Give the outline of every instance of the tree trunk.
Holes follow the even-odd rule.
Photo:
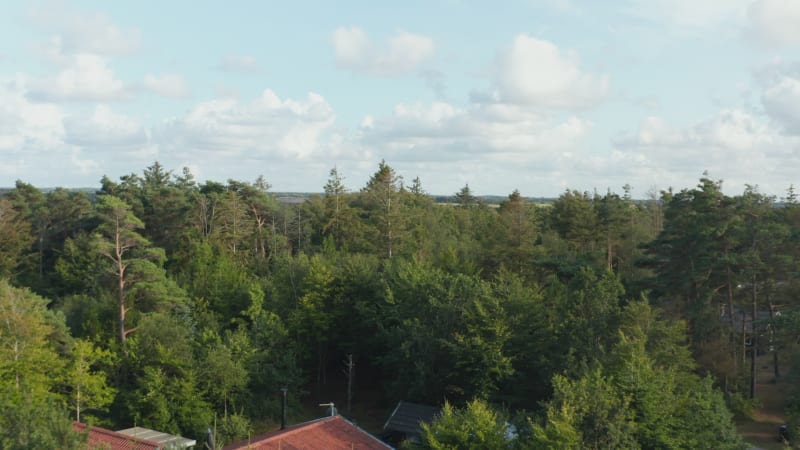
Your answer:
[[[757,292],[756,279],[754,275],[752,282],[752,313],[751,334],[752,332],[751,341],[751,372],[750,395],[751,399],[755,399],[757,378],[757,357],[758,343],[757,320],[758,316],[757,303]]]
[[[125,319],[126,314],[125,301],[125,265],[123,262],[123,253],[122,244],[120,238],[120,225],[118,219],[116,223],[115,240],[115,261],[117,266],[118,284],[119,321],[119,333],[120,341],[124,352],[126,340]]]
[[[78,385],[76,391],[76,421],[80,423],[80,406],[81,396],[80,385]]]
[[[733,284],[730,266],[726,267],[727,287],[727,311],[730,327],[729,329],[730,343],[732,347],[733,371],[734,374],[738,373],[738,360],[736,352],[735,322],[733,300]]]
[[[774,315],[775,305],[773,305],[771,300],[769,296],[767,296],[767,301],[769,306],[770,322],[770,338],[771,350],[773,354],[773,366],[774,376],[776,380],[780,377],[779,363],[778,346],[776,335],[777,335],[775,328]]]
[[[741,330],[742,344],[741,363],[742,371],[747,370],[745,369],[747,348],[746,335],[746,313],[742,310],[742,325]]]

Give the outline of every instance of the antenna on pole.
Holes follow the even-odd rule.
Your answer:
[[[329,407],[329,416],[332,417],[336,415],[337,411],[333,402],[329,402],[331,403],[322,403],[318,405],[322,407],[322,406]]]

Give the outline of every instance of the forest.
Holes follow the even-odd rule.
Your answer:
[[[177,174],[157,163],[115,181],[104,176],[96,193],[58,188],[44,191],[20,180],[0,198],[0,448],[82,448],[82,438],[70,425],[76,420],[116,430],[137,425],[201,440],[210,426],[222,445],[274,428],[280,420],[280,388],[287,387],[292,421],[319,417],[333,390],[342,399],[343,361],[354,360],[352,409],[366,402],[385,406],[386,415],[399,400],[444,406],[442,415],[426,428],[422,441],[407,448],[545,448],[556,449],[747,448],[734,425],[734,416],[745,415],[757,404],[756,356],[769,355],[775,378],[799,375],[800,200],[791,185],[779,200],[752,186],[735,196],[724,195],[721,181],[703,175],[696,186],[634,199],[627,185],[619,193],[566,191],[551,201],[532,201],[514,190],[498,204],[485,203],[466,186],[442,203],[427,193],[418,177],[409,183],[384,161],[363,187],[347,187],[344,175],[332,168],[323,192],[299,202],[280,202],[267,180],[198,183],[187,168]],[[790,434],[800,435],[800,403],[790,404]],[[339,412],[369,426],[370,421],[338,402]],[[507,437],[508,424],[514,424],[516,435]]]

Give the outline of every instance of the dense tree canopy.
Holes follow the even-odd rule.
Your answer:
[[[350,396],[358,406],[365,392],[374,404],[387,405],[402,399],[445,406],[440,417],[424,430],[422,448],[667,448],[740,447],[725,400],[755,396],[754,357],[760,352],[773,352],[776,377],[796,345],[800,319],[796,319],[800,209],[793,195],[783,204],[751,187],[739,196],[724,195],[721,182],[705,177],[694,187],[640,201],[609,191],[604,195],[568,190],[552,201],[533,202],[516,190],[495,205],[475,195],[467,185],[444,202],[435,202],[417,177],[408,187],[390,165],[383,161],[361,189],[345,186],[345,177],[334,168],[321,193],[296,201],[281,201],[265,180],[197,183],[187,169],[177,175],[157,163],[114,181],[105,176],[97,193],[39,189],[20,181],[0,202],[0,447],[11,448],[79,446],[81,437],[70,433],[68,418],[90,419],[113,428],[140,425],[199,438],[213,423],[225,443],[265,429],[279,417],[278,389],[287,386],[295,419],[320,415],[300,406],[345,398],[345,361],[354,361],[357,375]]]

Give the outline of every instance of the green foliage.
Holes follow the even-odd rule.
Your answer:
[[[217,445],[236,442],[247,439],[252,431],[252,427],[249,420],[243,415],[234,413],[227,415],[220,419],[218,426],[217,440],[215,442]]]
[[[546,448],[702,448],[714,441],[714,448],[741,448],[742,444],[734,429],[730,414],[721,395],[714,387],[711,378],[702,379],[695,375],[681,329],[658,318],[659,313],[643,301],[629,304],[622,312],[618,340],[607,354],[594,362],[595,367],[573,379],[558,375],[553,379],[554,397],[548,404],[544,421],[532,424],[532,446]]]
[[[235,358],[228,345],[218,342],[216,346],[210,349],[200,367],[200,375],[201,385],[207,393],[210,400],[214,405],[223,405],[225,416],[227,416],[229,402],[234,395],[243,391],[247,383],[247,372],[242,361]],[[244,345],[249,347],[249,342]]]
[[[688,318],[693,337],[700,340],[707,339],[714,334],[720,322],[708,319],[715,316],[715,297],[726,292],[718,286],[728,286],[736,281],[728,275],[733,263],[729,255],[736,245],[735,229],[741,217],[734,214],[733,202],[721,193],[721,182],[716,182],[703,177],[696,189],[685,189],[674,195],[665,195],[664,200],[667,204],[665,211],[664,226],[657,239],[647,245],[648,259],[644,262],[659,275],[650,282],[657,295],[677,296],[683,302],[677,304]]]
[[[402,253],[407,242],[407,208],[402,200],[406,193],[403,188],[402,179],[385,161],[381,161],[377,170],[368,181],[359,198],[359,202],[365,214],[365,221],[368,227],[366,233],[378,254],[390,259],[395,255]]]
[[[11,287],[5,279],[0,280],[0,447],[11,449],[44,448],[80,448],[80,436],[73,432],[61,403],[61,397],[57,393],[58,384],[63,374],[64,361],[56,351],[57,342],[53,339],[59,326],[57,317],[47,312],[45,300],[26,290]]]
[[[153,314],[143,320],[137,333],[129,342],[129,364],[127,369],[133,378],[133,385],[127,388],[125,394],[118,397],[125,411],[125,416],[146,427],[172,433],[185,433],[191,436],[201,436],[212,421],[213,413],[211,407],[203,396],[193,358],[190,324],[176,317],[164,314]]]
[[[567,372],[574,373],[581,365],[599,359],[610,347],[616,339],[614,331],[618,326],[621,307],[621,300],[624,290],[617,276],[610,272],[597,273],[590,268],[582,268],[563,292],[556,281],[552,280],[549,294],[556,317],[551,318],[553,322],[553,330],[558,340],[558,344],[563,351],[561,358],[557,364]]]
[[[703,448],[736,448],[739,444],[724,403],[712,380],[695,375],[703,370],[745,382],[740,313],[780,305],[782,315],[757,323],[750,333],[769,322],[769,346],[782,352],[792,349],[798,327],[788,310],[797,304],[800,210],[793,202],[782,209],[752,187],[736,198],[723,195],[720,183],[703,177],[697,187],[641,202],[609,191],[605,196],[568,190],[551,204],[532,203],[515,191],[498,205],[486,205],[465,186],[452,204],[436,204],[416,178],[409,188],[385,161],[360,191],[348,191],[338,170],[332,170],[324,192],[298,204],[278,203],[265,180],[196,183],[187,169],[179,177],[156,162],[140,174],[125,175],[117,182],[104,178],[94,206],[86,195],[61,189],[46,194],[22,182],[0,202],[0,274],[12,278],[0,287],[0,403],[0,447],[70,448],[73,435],[63,433],[67,410],[85,410],[114,427],[145,426],[198,438],[217,419],[221,440],[230,441],[248,436],[253,424],[273,422],[280,412],[277,389],[286,386],[294,406],[309,392],[337,391],[342,359],[351,353],[357,362],[356,403],[364,392],[381,392],[376,401],[458,402],[430,427],[426,448]],[[525,423],[529,410],[538,411],[515,441],[505,441],[506,422],[486,402],[502,404]],[[52,302],[9,286],[26,285]],[[25,420],[47,432],[37,437]],[[19,406],[22,419],[5,414]],[[646,251],[644,263],[633,264]]]
[[[478,449],[483,450],[503,450],[509,448],[509,441],[505,438],[507,423],[484,402],[479,400],[474,400],[467,403],[463,409],[453,407],[449,402],[445,402],[441,413],[430,425],[422,423],[422,442],[417,446],[409,446],[409,448],[415,448],[435,450]]]
[[[82,340],[75,340],[71,350],[71,361],[67,368],[66,379],[67,384],[71,391],[69,403],[76,413],[75,418],[77,422],[86,421],[81,419],[82,412],[87,409],[102,409],[111,404],[116,393],[114,389],[107,384],[105,371],[99,370],[98,366],[113,364],[111,352],[96,347],[90,342]]]
[[[530,203],[523,199],[519,192],[515,190],[509,195],[507,200],[501,203],[498,209],[497,221],[492,234],[489,238],[492,242],[488,255],[490,267],[496,269],[504,267],[518,274],[529,274],[536,255],[536,248],[535,244],[538,234],[535,210]]]
[[[71,421],[59,403],[52,400],[42,401],[14,392],[0,391],[0,448],[11,450],[47,449],[72,450],[82,450],[86,448],[88,434],[82,434],[73,430]]]
[[[18,266],[23,263],[25,255],[34,239],[30,230],[30,225],[25,219],[13,206],[12,202],[4,198],[0,198],[0,277],[8,277],[16,274]]]
[[[111,274],[110,289],[116,294],[118,311],[118,336],[120,343],[124,345],[129,334],[136,330],[136,326],[129,326],[129,316],[134,313],[131,322],[136,320],[139,313],[151,311],[164,307],[175,307],[184,302],[184,295],[176,285],[166,278],[163,264],[166,257],[163,249],[151,246],[150,242],[136,230],[144,228],[144,223],[132,213],[132,207],[120,199],[111,195],[99,197],[97,211],[100,222],[93,235],[93,249],[96,254],[105,258],[107,271]]]
[[[391,283],[385,321],[381,328],[388,347],[394,349],[383,358],[384,368],[394,374],[395,390],[414,399],[428,399],[446,397],[463,399],[476,396],[487,398],[495,392],[499,383],[513,373],[510,358],[504,354],[505,345],[510,336],[502,306],[491,293],[489,284],[475,277],[448,274],[417,264],[401,264]]]
[[[619,394],[611,380],[599,370],[594,370],[575,382],[561,376],[556,376],[553,381],[554,389],[553,399],[548,405],[545,425],[533,424],[532,435],[532,447],[537,448],[633,449],[639,447],[635,438],[636,425],[633,412],[630,407],[630,398]]]
[[[52,397],[52,391],[65,364],[56,352],[54,343],[50,341],[50,337],[55,331],[54,327],[50,324],[45,300],[27,290],[14,288],[5,279],[0,279],[0,354],[0,388],[5,393],[13,392],[30,398],[36,403]]]
[[[593,204],[594,199],[586,192],[582,193],[568,190],[554,202],[549,212],[549,221],[550,227],[569,243],[573,251],[581,252],[594,251],[597,240],[600,220]]]
[[[62,292],[66,294],[82,294],[89,293],[96,294],[105,290],[106,286],[104,276],[106,271],[104,267],[105,261],[102,261],[102,256],[96,253],[93,243],[93,237],[86,234],[79,234],[73,237],[68,238],[64,241],[62,251],[55,264],[56,282]]]

